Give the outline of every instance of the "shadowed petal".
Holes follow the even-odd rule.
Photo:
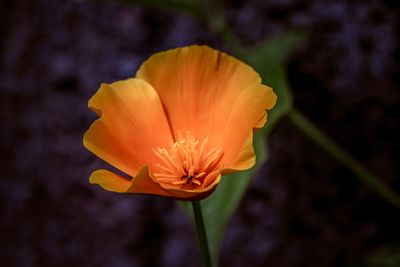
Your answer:
[[[138,173],[134,178],[130,180],[122,176],[107,170],[98,170],[92,173],[89,179],[90,183],[95,184],[99,184],[103,188],[109,191],[124,193],[140,193],[162,195],[167,196],[171,196],[171,194],[162,188],[158,184],[153,181],[149,174],[149,169],[146,165],[140,169]]]
[[[85,147],[102,159],[131,176],[135,176],[140,167],[155,161],[155,156],[152,150],[155,147],[163,147],[167,146],[171,143],[172,139],[168,123],[159,98],[156,92],[149,84],[142,80],[138,79],[129,79],[109,84],[102,84],[100,89],[89,101],[89,108],[96,112],[101,118],[94,122],[84,136],[84,143]]]
[[[115,192],[126,192],[129,187],[131,183],[127,178],[123,177],[112,172],[107,170],[101,169],[102,170],[97,170],[92,173],[89,178],[89,182],[92,184],[98,184],[104,189]]]
[[[170,192],[176,199],[187,200],[197,200],[205,198],[213,192],[220,181],[221,179],[221,171],[219,170],[215,170],[217,171],[212,172],[207,176],[205,180],[204,187],[200,187],[195,189],[184,189],[175,187],[168,184],[162,184],[161,182],[160,186]]]

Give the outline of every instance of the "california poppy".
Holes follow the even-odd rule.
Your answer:
[[[248,169],[255,164],[255,155],[253,147],[253,131],[264,126],[267,119],[266,111],[272,108],[276,101],[276,96],[270,87],[263,85],[259,75],[248,65],[228,55],[205,46],[190,46],[157,53],[144,62],[137,72],[135,78],[102,85],[95,95],[90,99],[88,105],[100,118],[93,123],[85,134],[83,140],[85,147],[99,157],[123,172],[126,176],[102,169],[92,173],[89,179],[90,183],[97,184],[107,190],[117,192],[154,194],[185,200],[202,199],[212,193],[220,181],[222,175]]]

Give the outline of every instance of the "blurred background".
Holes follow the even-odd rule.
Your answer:
[[[205,44],[230,53],[230,46],[203,22],[166,6],[159,8],[127,1],[122,2],[112,1],[0,0],[0,255],[0,266],[103,266],[126,267],[175,266],[200,267],[200,257],[191,222],[173,200],[156,196],[113,194],[87,182],[92,170],[108,166],[82,147],[82,135],[96,117],[87,107],[87,101],[96,91],[101,83],[132,77],[141,63],[153,53],[170,48],[192,44]],[[292,89],[295,106],[323,131],[396,191],[400,192],[399,168],[400,148],[399,71],[400,65],[400,10],[398,1],[238,0],[222,1],[227,23],[245,47],[250,47],[267,38],[272,38],[294,29],[307,29],[307,36],[296,47],[287,62],[287,82]],[[400,267],[400,210],[380,197],[345,167],[337,162],[284,117],[275,126],[269,136],[269,158],[245,194],[226,231],[219,260],[220,266],[327,267]]]

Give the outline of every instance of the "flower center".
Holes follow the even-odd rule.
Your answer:
[[[206,146],[209,138],[204,139],[201,143],[193,137],[191,133],[188,130],[184,136],[180,132],[178,135],[178,141],[171,145],[169,152],[166,148],[161,148],[153,149],[153,151],[160,161],[157,165],[160,172],[154,173],[154,177],[159,181],[157,182],[165,183],[184,188],[191,189],[202,185],[204,180],[208,174],[219,167],[219,163],[223,153],[222,153],[221,149],[212,148],[207,150]]]

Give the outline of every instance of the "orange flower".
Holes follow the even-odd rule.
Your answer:
[[[272,89],[262,84],[259,76],[251,67],[228,55],[205,46],[189,46],[155,54],[142,64],[134,78],[102,85],[98,91],[89,101],[88,107],[101,117],[94,122],[84,136],[84,146],[99,157],[123,172],[127,177],[105,170],[96,170],[90,177],[90,183],[97,184],[107,190],[117,192],[154,194],[186,200],[202,199],[212,193],[220,181],[222,175],[248,169],[255,164],[255,155],[252,143],[253,131],[264,126],[267,118],[266,110],[272,109],[276,101],[276,96]]]

